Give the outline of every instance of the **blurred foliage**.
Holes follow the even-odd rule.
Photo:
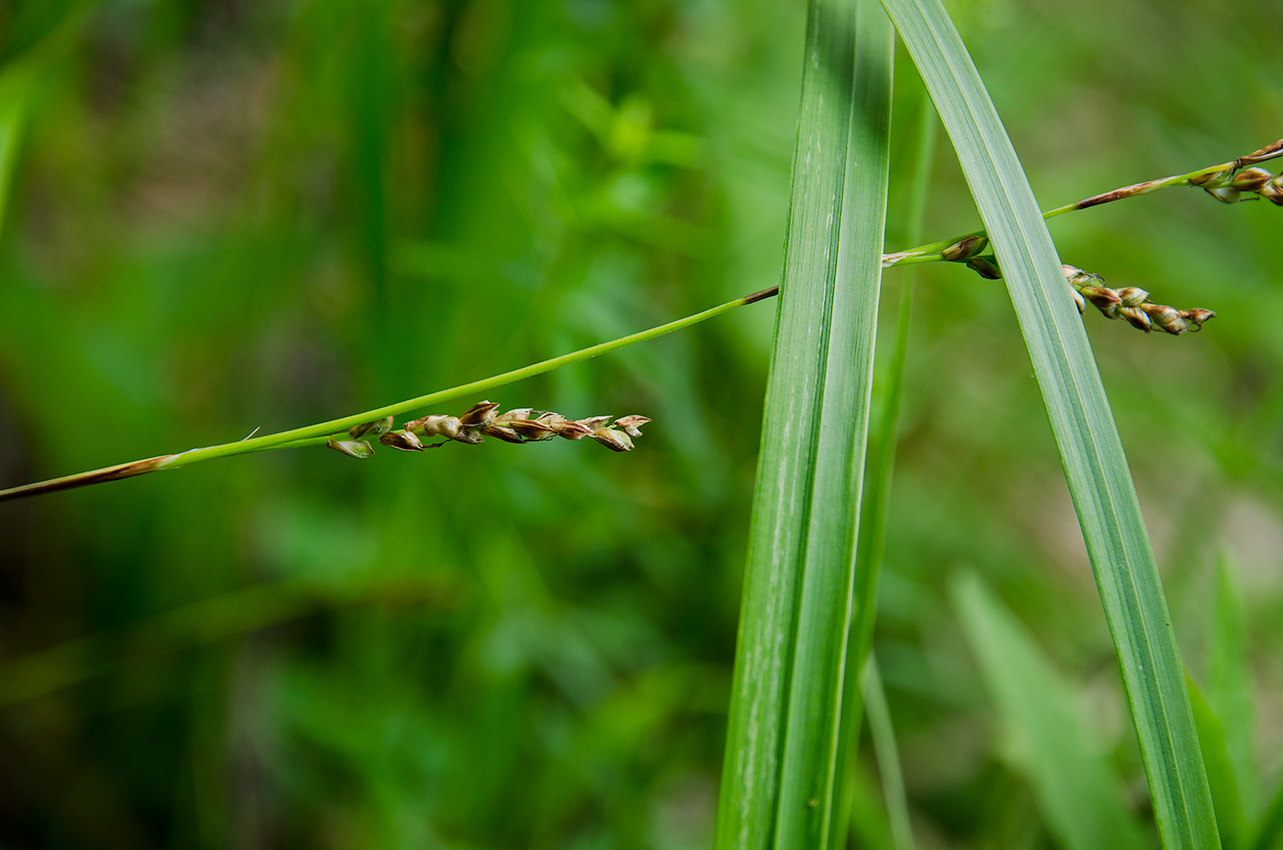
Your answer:
[[[315,421],[471,380],[668,320],[778,282],[799,76],[804,4],[714,0],[294,0],[30,0],[0,3],[0,482],[6,485]],[[766,302],[673,336],[508,387],[493,400],[580,415],[643,413],[657,420],[627,456],[580,444],[487,445],[356,462],[321,449],[261,454],[0,507],[0,845],[7,847],[706,847],[710,844],[773,306]],[[1005,291],[957,267],[924,268],[918,289],[876,643],[900,744],[919,846],[1056,846],[973,661],[948,596],[949,576],[976,569],[1054,662],[1141,818],[1145,792],[1110,644],[1035,382]],[[1196,190],[1172,191],[1058,219],[1052,228],[1064,260],[1175,305],[1218,311],[1203,333],[1171,339],[1086,315],[1164,573],[1181,646],[1212,707],[1236,702],[1225,681],[1253,689],[1227,734],[1243,801],[1273,798],[1283,740],[1283,662],[1277,654],[1283,598],[1283,259],[1277,251],[1283,211],[1263,203],[1222,206]],[[954,9],[1044,205],[1225,160],[1283,136],[1283,4],[969,1]],[[1242,586],[1242,675],[1207,677],[1219,554],[1226,552]],[[928,239],[974,228],[977,219],[950,153],[942,149],[928,216]],[[896,150],[910,150],[917,78],[900,65]],[[880,843],[873,772],[865,770],[858,835]],[[891,248],[900,248],[907,162],[893,159]]]

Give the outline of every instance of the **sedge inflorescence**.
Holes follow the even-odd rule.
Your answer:
[[[1215,312],[1202,308],[1182,310],[1150,301],[1148,292],[1138,287],[1109,288],[1102,277],[1065,263],[1062,267],[1080,313],[1084,312],[1086,303],[1090,303],[1111,319],[1124,319],[1138,329],[1148,332],[1156,328],[1173,335],[1201,330],[1203,323],[1216,316]],[[1002,279],[1002,273],[994,255],[981,255],[990,243],[984,236],[970,236],[944,249],[941,253],[943,259],[950,262],[961,262],[986,279]]]
[[[354,426],[343,437],[330,437],[327,446],[353,457],[368,458],[375,452],[369,438],[376,438],[381,445],[404,451],[417,452],[455,442],[474,445],[484,442],[486,437],[493,437],[509,443],[542,442],[558,437],[574,441],[589,438],[616,452],[626,452],[634,448],[633,438],[641,436],[641,426],[651,421],[647,416],[631,415],[616,419],[611,416],[597,416],[574,420],[568,419],[559,413],[523,408],[500,412],[498,403],[482,400],[458,416],[433,414],[403,423],[401,429],[394,429],[394,416]],[[440,437],[441,443],[426,442]]]
[[[1150,301],[1148,292],[1137,287],[1109,288],[1101,276],[1086,272],[1074,266],[1066,264],[1062,267],[1070,284],[1080,313],[1084,312],[1085,304],[1089,302],[1098,308],[1102,314],[1111,319],[1123,318],[1145,333],[1157,328],[1173,335],[1179,335],[1187,331],[1200,331],[1204,322],[1216,316],[1213,311],[1202,308],[1180,310]]]
[[[1232,167],[1227,167],[1191,178],[1190,184],[1202,188],[1215,198],[1225,203],[1233,203],[1245,200],[1254,200],[1259,197],[1268,200],[1277,205],[1283,205],[1283,173],[1276,175],[1264,168],[1255,166],[1236,170]]]

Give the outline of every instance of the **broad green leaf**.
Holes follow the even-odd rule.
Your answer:
[[[1080,318],[1073,304],[1057,254],[1021,166],[973,63],[939,0],[883,0],[925,82],[952,141],[1000,263],[1040,385],[1115,646],[1138,737],[1161,839],[1168,848],[1219,847],[1214,812],[1166,602],[1124,453]]]
[[[953,583],[953,597],[966,636],[1002,718],[1002,729],[1013,740],[1021,772],[1029,779],[1050,830],[1066,850],[1084,850],[1142,848],[1146,846],[1141,829],[1123,806],[1121,788],[1091,739],[1077,710],[1078,700],[1016,619],[973,573]]]
[[[875,3],[850,0],[814,0],[809,7],[798,140],[776,341],[768,384],[716,835],[716,848],[825,848],[839,829],[835,822],[842,688],[851,611],[853,553],[865,451],[887,188],[892,36],[889,22]]]

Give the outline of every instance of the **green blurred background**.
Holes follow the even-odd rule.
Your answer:
[[[778,282],[806,10],[801,0],[209,0],[0,1],[0,487],[326,419],[472,380],[679,317]],[[384,451],[362,463],[317,448],[243,457],[0,507],[0,847],[200,847],[705,848],[711,845],[749,508],[775,306],[765,301],[693,329],[491,393],[494,401],[582,415],[643,413],[656,419],[630,455],[579,443],[455,445],[423,456]],[[918,287],[876,646],[899,735],[914,826],[921,847],[1057,847],[963,637],[949,582],[967,569],[980,573],[1059,667],[1135,810],[1146,818],[1144,782],[1100,606],[1032,372],[1004,288],[957,267],[923,267]],[[1133,469],[1190,670],[1202,682],[1218,558],[1244,589],[1255,727],[1237,732],[1269,789],[1283,750],[1283,422],[1283,211],[1263,202],[1226,206],[1187,188],[1063,217],[1051,227],[1064,260],[1177,306],[1217,310],[1203,334],[1172,338],[1085,316]],[[1283,136],[1283,3],[972,0],[951,5],[1045,206],[1230,159]],[[920,84],[899,57],[889,248],[901,248]],[[928,215],[928,239],[973,229],[978,221],[949,148],[940,147]],[[879,791],[863,746],[860,795],[876,813]],[[883,295],[891,319],[903,276],[891,271]],[[856,842],[883,842],[873,814]]]

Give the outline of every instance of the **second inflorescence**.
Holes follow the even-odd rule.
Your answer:
[[[1277,205],[1283,205],[1283,172],[1276,176],[1266,169],[1257,166],[1235,170],[1231,167],[1227,167],[1191,178],[1190,184],[1202,188],[1217,199],[1225,203],[1233,203],[1243,200],[1253,200],[1253,196],[1266,199]]]
[[[615,419],[611,416],[596,416],[573,421],[555,412],[523,408],[500,412],[498,402],[481,401],[459,416],[433,414],[403,423],[401,429],[394,429],[394,417],[390,416],[353,427],[346,434],[330,438],[326,445],[351,457],[368,458],[375,452],[369,438],[375,438],[383,445],[403,451],[417,452],[455,442],[473,445],[484,442],[486,437],[493,437],[511,443],[541,442],[558,437],[574,441],[589,438],[617,452],[625,452],[635,448],[631,438],[641,437],[640,427],[652,420],[646,416],[631,415]],[[443,438],[439,443],[424,442],[435,438]]]
[[[1216,315],[1212,310],[1201,308],[1182,310],[1150,301],[1148,292],[1138,287],[1109,288],[1102,277],[1065,263],[1063,270],[1080,313],[1084,311],[1087,302],[1097,307],[1104,316],[1113,319],[1124,319],[1138,329],[1148,332],[1156,328],[1173,335],[1202,330],[1202,324]],[[980,255],[989,245],[988,239],[981,236],[970,236],[944,249],[941,253],[942,259],[952,262],[961,262],[986,279],[1002,279],[1002,273],[994,255]]]

